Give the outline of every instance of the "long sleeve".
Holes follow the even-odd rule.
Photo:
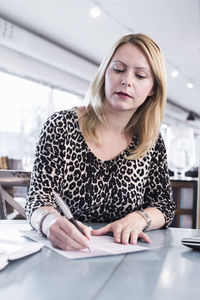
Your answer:
[[[149,173],[145,189],[144,204],[144,208],[149,207],[155,207],[159,209],[164,215],[165,219],[165,227],[169,226],[173,219],[175,214],[175,204],[173,200],[172,194],[172,190],[170,184],[170,180],[168,171],[167,158],[166,149],[163,140],[160,135],[155,146],[153,155],[151,160]]]
[[[60,189],[63,176],[62,175],[64,171],[64,162],[63,158],[65,154],[66,129],[63,129],[63,124],[66,124],[65,119],[61,112],[53,115],[47,120],[42,129],[40,134],[39,141],[36,148],[35,159],[32,173],[31,178],[30,186],[25,207],[28,220],[32,214],[34,210],[42,206],[52,206],[57,209],[57,205],[54,201],[52,194],[52,190],[58,192]]]

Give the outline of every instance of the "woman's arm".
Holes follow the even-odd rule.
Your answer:
[[[175,213],[175,205],[172,194],[172,190],[170,182],[167,159],[166,149],[161,135],[160,135],[157,142],[155,146],[154,152],[151,160],[150,169],[145,188],[144,202],[143,207],[144,210],[151,208],[155,208],[163,214],[165,221],[162,227],[168,227],[171,223],[174,217]]]
[[[79,249],[88,247],[88,240],[90,236],[90,231],[87,227],[80,223],[80,225],[85,235],[83,235],[77,230],[75,226],[64,217],[60,215],[61,212],[55,201],[53,194],[53,191],[60,193],[65,170],[65,144],[67,136],[67,131],[66,116],[62,113],[56,113],[50,117],[45,124],[41,132],[39,142],[37,146],[34,165],[26,205],[26,211],[28,219],[33,228],[40,232],[45,234],[51,242],[53,246],[66,250]]]
[[[143,208],[144,212],[148,215],[148,218],[142,216],[142,214],[135,211],[129,214],[123,218],[105,226],[97,230],[93,230],[92,233],[94,235],[100,235],[105,234],[108,232],[113,232],[114,238],[116,242],[126,244],[130,242],[132,244],[136,244],[138,238],[142,238],[146,242],[150,242],[150,240],[146,234],[143,231],[147,224],[149,218],[151,223],[147,230],[157,229],[168,226],[173,219],[175,212],[175,205],[173,201],[172,196],[168,171],[167,162],[166,152],[163,141],[160,136],[155,146],[155,147],[150,166],[147,182],[145,188],[145,192],[143,204]]]
[[[30,185],[25,208],[28,220],[30,220],[32,214],[37,208],[45,206],[49,206],[59,211],[58,207],[53,196],[53,191],[60,193],[61,187],[64,171],[64,163],[65,149],[64,147],[65,141],[62,133],[65,129],[65,118],[63,114],[57,113],[50,117],[44,125],[42,129],[40,134],[39,141],[36,148],[35,159],[32,172],[31,177]]]

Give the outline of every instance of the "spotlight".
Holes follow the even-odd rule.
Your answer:
[[[195,116],[193,112],[189,112],[188,116],[186,120],[189,121],[195,121]]]
[[[194,85],[192,84],[194,83],[188,82],[187,85],[188,88],[192,89]]]
[[[98,18],[99,17],[101,12],[99,8],[97,7],[93,7],[92,9],[91,7],[90,13],[91,17],[96,18]]]
[[[175,78],[176,77],[180,74],[179,73],[177,70],[173,70],[171,73],[171,76]]]

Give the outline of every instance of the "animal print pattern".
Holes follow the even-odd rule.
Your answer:
[[[63,199],[69,206],[74,216],[77,220],[90,222],[111,222],[119,219],[136,210],[149,207],[156,207],[165,215],[166,227],[170,224],[174,216],[175,206],[173,201],[168,172],[166,152],[164,144],[160,135],[154,147],[150,149],[145,157],[140,159],[130,160],[124,159],[129,153],[129,149],[134,149],[137,143],[136,138],[132,141],[128,148],[115,158],[108,161],[102,161],[95,156],[90,150],[85,141],[79,126],[78,119],[75,108],[70,110],[54,113],[45,123],[41,132],[39,142],[36,149],[36,154],[26,206],[26,212],[29,219],[34,210],[42,206],[52,206],[61,213],[61,212],[54,199],[52,192],[54,191],[60,194]]]

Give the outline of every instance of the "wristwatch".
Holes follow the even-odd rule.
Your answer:
[[[47,209],[49,210],[44,210],[41,212],[40,213],[36,221],[36,223],[35,228],[40,236],[42,236],[45,234],[42,231],[42,224],[46,216],[54,212],[54,210],[51,210]]]
[[[135,212],[139,214],[140,214],[145,220],[147,223],[143,230],[143,231],[147,231],[150,226],[152,221],[148,214],[142,209]]]

